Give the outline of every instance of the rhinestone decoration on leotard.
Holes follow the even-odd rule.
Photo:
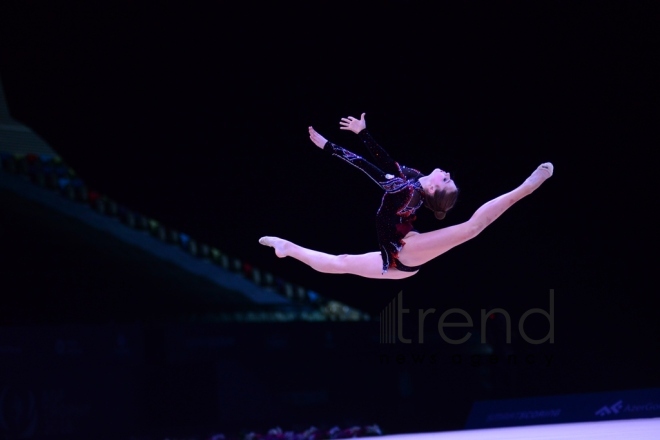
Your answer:
[[[332,142],[327,142],[324,147],[324,151],[347,162],[365,173],[384,190],[380,205],[376,214],[376,232],[383,263],[382,269],[384,274],[389,268],[396,267],[395,262],[401,249],[405,243],[403,239],[412,229],[416,211],[424,203],[423,190],[418,179],[424,175],[414,168],[402,166],[391,158],[387,152],[375,142],[367,129],[360,131],[359,136],[374,159],[373,163],[354,153]]]

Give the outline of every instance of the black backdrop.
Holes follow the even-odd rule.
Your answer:
[[[3,8],[0,72],[12,116],[35,130],[94,188],[125,205],[254,264],[375,315],[401,290],[411,307],[477,310],[496,306],[519,313],[534,307],[548,308],[548,290],[555,289],[556,344],[546,350],[560,350],[563,376],[555,382],[528,377],[532,394],[657,386],[658,330],[650,272],[655,238],[651,189],[653,163],[650,153],[657,143],[656,33],[651,11],[644,2],[458,5],[385,2],[373,8],[341,3],[156,6],[123,2],[93,4],[16,2]],[[362,148],[355,136],[338,128],[339,117],[366,112],[369,130],[399,161],[427,172],[438,166],[451,172],[461,190],[460,202],[441,225],[422,212],[417,227],[425,230],[466,220],[480,204],[518,185],[540,162],[553,161],[556,174],[534,194],[517,205],[474,240],[429,263],[413,278],[392,283],[316,273],[294,260],[279,260],[256,242],[261,235],[278,235],[329,253],[358,253],[374,250],[373,216],[381,195],[368,179],[338,161],[327,161],[306,137],[309,124],[333,141],[358,151]]]

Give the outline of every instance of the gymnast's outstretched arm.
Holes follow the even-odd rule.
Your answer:
[[[374,182],[381,186],[391,183],[394,176],[388,173],[399,173],[395,163],[394,168],[384,170],[365,159],[361,156],[354,153],[328,140],[317,132],[312,126],[308,127],[310,139],[315,145],[323,150],[325,154],[331,155],[339,158],[367,174]]]
[[[398,175],[401,171],[406,179],[414,178],[418,178],[423,175],[416,169],[401,165],[392,159],[389,155],[374,139],[366,128],[365,113],[361,113],[360,120],[352,116],[341,118],[340,123],[340,129],[351,131],[359,136],[372,156],[376,165],[394,175]]]
[[[358,135],[373,158],[375,165],[394,176],[398,176],[401,171],[398,163],[390,157],[386,150],[381,147],[370,134],[366,127],[365,113],[361,113],[360,119],[350,116],[340,119],[340,129],[351,131]]]

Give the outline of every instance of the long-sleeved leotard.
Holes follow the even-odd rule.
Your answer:
[[[418,179],[424,175],[415,169],[403,166],[393,160],[385,150],[378,145],[367,130],[363,129],[358,134],[374,159],[374,164],[350,151],[329,141],[324,146],[324,151],[349,163],[364,172],[385,191],[382,198],[376,217],[376,225],[378,242],[383,262],[383,274],[391,267],[406,271],[415,271],[419,267],[409,267],[402,264],[398,259],[398,254],[405,243],[402,239],[412,230],[416,212],[423,202],[423,191]]]

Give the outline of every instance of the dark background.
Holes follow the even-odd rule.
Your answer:
[[[532,307],[547,309],[550,288],[555,294],[555,344],[536,349],[556,355],[556,369],[528,371],[513,388],[502,385],[460,399],[581,392],[658,386],[659,333],[651,273],[655,256],[654,151],[657,147],[657,27],[647,2],[460,3],[452,6],[390,1],[371,8],[342,2],[229,6],[202,4],[170,6],[132,3],[15,2],[4,6],[0,20],[0,73],[12,116],[42,136],[91,187],[133,209],[283,277],[377,316],[400,290],[410,308],[463,308],[476,317],[482,308],[503,307],[516,318]],[[427,172],[438,166],[451,172],[462,193],[456,206],[441,224],[423,209],[416,226],[423,231],[465,221],[483,203],[519,185],[541,162],[552,161],[556,172],[539,190],[513,207],[477,238],[428,263],[416,276],[400,282],[320,274],[291,259],[280,260],[256,241],[263,235],[277,235],[311,248],[337,254],[369,252],[376,247],[373,217],[381,197],[378,188],[359,172],[336,160],[328,160],[307,138],[309,124],[328,138],[359,153],[365,153],[356,135],[339,130],[339,118],[365,112],[369,131],[400,162]],[[427,396],[415,404],[433,406],[435,398]]]

